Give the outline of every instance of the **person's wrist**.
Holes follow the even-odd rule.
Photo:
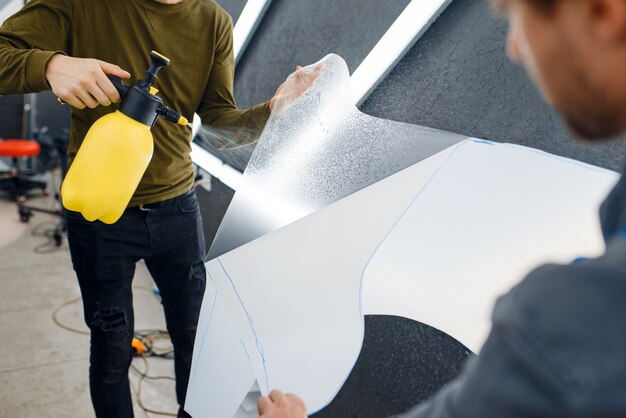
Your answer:
[[[28,91],[35,92],[49,90],[50,86],[46,77],[46,67],[51,57],[56,54],[56,52],[50,51],[32,50],[28,57],[25,68],[25,81]]]
[[[46,64],[45,70],[44,73],[45,78],[48,84],[51,85],[50,78],[54,72],[54,68],[58,65],[59,61],[63,59],[65,57],[64,55],[60,53],[56,53],[50,58]]]

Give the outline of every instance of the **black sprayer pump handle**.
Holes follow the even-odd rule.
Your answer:
[[[139,122],[152,127],[156,122],[158,117],[161,116],[167,120],[184,126],[188,126],[188,120],[177,112],[165,106],[162,99],[156,95],[158,90],[151,85],[152,81],[159,70],[170,63],[169,59],[154,51],[150,53],[151,61],[151,65],[144,80],[138,80],[131,86],[127,86],[121,78],[111,75],[107,76],[119,93],[122,99],[118,109],[123,114]]]
[[[146,73],[146,77],[145,80],[147,85],[151,84],[153,79],[157,77],[157,74],[160,69],[170,64],[170,60],[162,55],[152,51],[150,54],[151,59],[151,63],[150,67]]]
[[[121,78],[120,78],[116,76],[109,75],[108,77],[109,79],[112,83],[119,93],[121,98],[125,97],[125,96],[129,89],[129,87],[125,85]]]

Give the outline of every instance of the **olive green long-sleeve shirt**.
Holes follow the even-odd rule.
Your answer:
[[[5,21],[0,30],[0,94],[37,92],[50,89],[45,77],[47,61],[56,53],[63,53],[73,57],[94,58],[116,64],[131,73],[132,77],[127,84],[143,77],[150,64],[149,51],[155,50],[171,59],[171,65],[161,70],[155,83],[165,103],[190,119],[196,111],[204,123],[224,132],[242,132],[246,133],[225,146],[240,146],[257,139],[269,116],[269,104],[264,103],[247,110],[237,110],[233,95],[234,69],[232,20],[213,0],[183,0],[176,4],[164,4],[151,0],[32,0],[20,11]],[[155,202],[181,195],[193,185],[194,174],[190,156],[191,128],[173,124],[161,118],[152,129],[155,142],[154,155],[129,206]],[[92,109],[72,109],[72,124],[68,154],[71,160],[76,154],[89,128],[100,117],[115,110],[116,105]],[[223,143],[214,143],[217,148],[224,147]]]

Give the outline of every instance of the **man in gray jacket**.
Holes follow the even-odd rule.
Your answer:
[[[626,417],[626,178],[622,178],[601,208],[601,223],[607,251],[599,258],[577,261],[567,265],[545,265],[535,270],[508,294],[499,299],[494,310],[492,331],[479,356],[470,359],[460,376],[428,401],[407,412],[402,418],[579,417]],[[494,6],[509,19],[508,51],[512,60],[524,65],[548,102],[558,109],[574,133],[581,138],[596,141],[626,133],[626,0],[492,0]],[[257,402],[261,418],[299,418],[307,416],[302,401],[294,395],[275,390]]]

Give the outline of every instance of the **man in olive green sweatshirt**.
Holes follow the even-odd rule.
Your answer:
[[[16,94],[51,90],[62,100],[72,106],[72,122],[68,156],[71,164],[89,128],[99,117],[114,111],[120,96],[106,76],[113,75],[132,82],[141,77],[149,65],[148,51],[155,50],[171,59],[172,66],[159,73],[157,86],[165,103],[188,118],[197,112],[205,125],[234,132],[240,129],[257,133],[234,145],[242,145],[257,139],[267,120],[273,106],[297,97],[311,85],[319,73],[300,69],[281,86],[272,100],[246,110],[237,110],[233,96],[234,65],[232,23],[229,16],[211,0],[33,0],[0,27],[0,94]],[[112,225],[86,221],[80,213],[68,211],[68,239],[73,264],[83,296],[84,318],[91,331],[90,389],[97,417],[125,418],[133,415],[128,373],[132,355],[131,342],[134,331],[131,284],[136,262],[143,258],[160,291],[168,329],[174,346],[177,401],[183,406],[187,387],[195,332],[205,284],[205,246],[201,219],[193,187],[194,171],[190,155],[190,128],[159,120],[153,128],[154,155],[127,209],[119,221]],[[189,416],[180,407],[179,417]]]

